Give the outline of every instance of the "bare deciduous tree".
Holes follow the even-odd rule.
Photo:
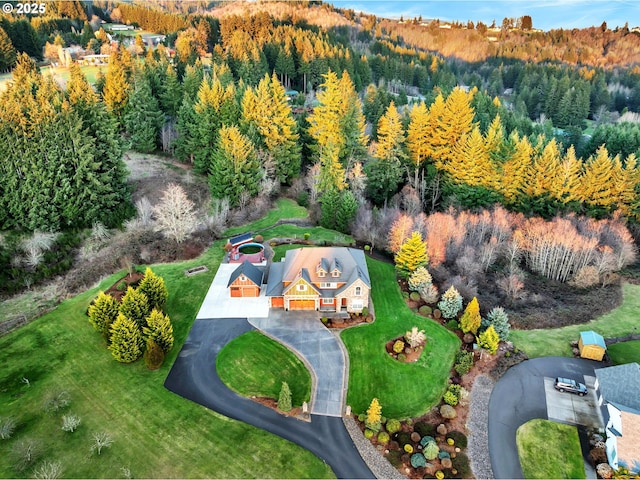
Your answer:
[[[104,432],[98,432],[93,434],[92,439],[93,437],[93,442],[91,447],[91,451],[93,452],[95,451],[99,456],[103,448],[107,448],[113,444],[113,441],[111,437],[108,433],[103,431]]]
[[[193,202],[188,199],[183,189],[179,185],[173,184],[169,184],[167,188],[163,193],[160,203],[153,209],[156,219],[156,230],[161,232],[166,236],[172,239],[178,244],[183,242],[187,237],[191,233],[195,230],[197,224]]]
[[[41,480],[54,480],[60,478],[62,475],[63,470],[60,462],[56,462],[44,461],[34,472],[34,478]]]
[[[320,182],[320,163],[316,163],[309,167],[307,174],[305,177],[305,184],[309,192],[309,199],[311,203],[316,203],[318,199]]]

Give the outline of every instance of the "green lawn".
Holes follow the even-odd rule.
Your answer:
[[[613,363],[618,365],[628,363],[640,363],[640,341],[630,341],[614,344],[608,346],[607,351]]]
[[[281,238],[304,239],[304,233],[310,233],[309,241],[320,243],[326,242],[328,243],[349,244],[353,243],[353,238],[349,235],[343,234],[339,232],[321,227],[301,227],[293,225],[280,225],[258,232],[267,240],[273,238]]]
[[[633,333],[638,324],[638,312],[640,312],[640,285],[634,285],[626,283],[623,286],[623,303],[619,307],[604,315],[585,324],[579,325],[574,325],[556,329],[520,330],[511,330],[510,339],[518,348],[526,352],[530,358],[546,356],[572,356],[571,341],[578,341],[580,331],[593,330],[605,337],[618,337]]]
[[[279,198],[276,202],[276,206],[269,211],[266,216],[254,222],[241,226],[229,228],[225,233],[225,236],[232,236],[247,232],[257,232],[273,225],[280,219],[299,218],[306,218],[308,214],[306,208],[300,206],[293,200],[286,198]]]
[[[282,383],[287,381],[292,393],[292,404],[300,407],[304,401],[309,402],[311,395],[311,375],[302,361],[294,354],[280,343],[256,331],[250,331],[229,342],[218,354],[216,366],[219,376],[229,388],[244,396],[260,396],[278,399]]]
[[[152,269],[164,278],[170,293],[166,309],[172,320],[176,341],[162,368],[151,373],[141,360],[130,366],[115,362],[99,336],[88,322],[85,311],[99,289],[93,289],[63,303],[50,313],[0,339],[0,416],[12,416],[19,424],[12,438],[0,442],[0,478],[23,478],[33,476],[33,468],[16,472],[11,452],[20,441],[36,439],[42,447],[40,460],[59,461],[64,469],[63,476],[71,478],[122,478],[126,467],[133,476],[141,478],[250,478],[258,476],[266,478],[325,478],[334,476],[329,467],[309,452],[283,439],[247,425],[224,417],[166,390],[162,385],[185,339],[222,257],[222,242],[217,242],[202,257],[187,262],[158,265]],[[83,421],[75,433],[61,431],[61,413],[49,414],[43,411],[42,404],[48,393],[65,389],[72,400],[66,412],[79,415]],[[108,431],[115,442],[99,456],[90,452],[93,432]],[[206,264],[210,271],[190,277],[184,276],[184,269]],[[115,274],[100,284],[105,289],[119,277]]]
[[[575,426],[566,425],[540,419],[534,419],[520,426],[517,431],[516,439],[521,465],[525,479],[584,479],[586,476],[578,432]]]
[[[406,306],[397,284],[393,265],[368,258],[367,262],[372,284],[372,293],[376,319],[374,323],[362,325],[345,330],[341,335],[349,354],[350,369],[347,402],[357,414],[365,412],[374,396],[378,398],[382,407],[382,414],[388,418],[418,417],[439,402],[446,388],[455,353],[461,344],[454,334],[434,321],[415,314]],[[402,363],[395,360],[386,353],[385,346],[386,342],[405,333],[414,326],[426,331],[427,344],[418,362],[411,364]]]

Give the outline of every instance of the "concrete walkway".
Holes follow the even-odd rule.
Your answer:
[[[268,318],[249,318],[249,322],[255,327],[282,343],[295,352],[306,362],[312,373],[312,395],[310,409],[312,414],[342,417],[347,373],[345,356],[339,340],[320,322],[316,312],[286,312],[278,310],[272,310]]]

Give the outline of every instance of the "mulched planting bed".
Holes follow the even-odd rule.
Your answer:
[[[115,282],[114,284],[105,291],[105,293],[110,295],[120,302],[125,294],[128,286],[136,288],[140,282],[144,277],[144,273],[135,271],[130,275],[128,274],[124,277]]]

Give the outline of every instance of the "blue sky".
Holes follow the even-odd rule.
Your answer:
[[[325,0],[339,7],[352,8],[358,11],[363,11],[387,18],[398,18],[402,15],[406,18],[412,18],[421,15],[425,18],[438,18],[443,21],[482,21],[489,25],[494,19],[499,27],[504,17],[517,17],[529,14],[532,18],[534,27],[546,30],[557,28],[571,29],[587,27],[593,25],[599,26],[606,20],[608,27],[623,26],[627,21],[630,27],[640,26],[640,0],[416,0],[412,1],[366,0]]]

